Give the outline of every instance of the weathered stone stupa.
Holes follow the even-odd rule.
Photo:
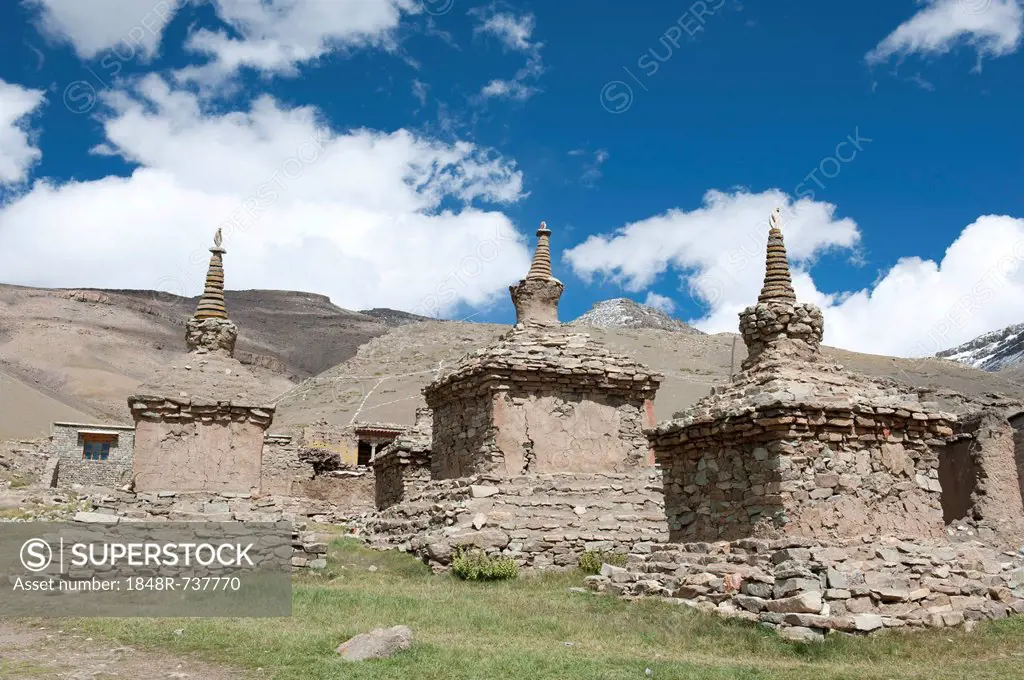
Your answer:
[[[641,431],[645,424],[653,425],[653,397],[662,378],[634,360],[611,353],[584,334],[567,332],[558,324],[558,302],[565,286],[551,275],[550,230],[542,222],[535,256],[526,278],[509,288],[518,320],[513,329],[492,346],[468,356],[450,372],[424,388],[427,404],[433,411],[432,475],[434,479],[453,478],[485,472],[511,476],[532,472],[620,472],[648,465],[649,447]]]
[[[376,547],[393,547],[413,552],[440,570],[447,567],[456,548],[469,547],[506,555],[528,568],[574,567],[584,550],[603,550],[624,553],[665,540],[667,535],[661,490],[661,472],[655,469],[643,427],[653,425],[653,399],[662,377],[630,358],[611,353],[584,333],[559,325],[557,306],[564,285],[551,275],[550,230],[542,223],[535,256],[526,278],[510,288],[518,323],[495,344],[469,355],[423,390],[432,413],[429,446],[404,444],[385,451],[375,463],[378,511],[370,523]]]
[[[668,596],[705,612],[757,622],[797,641],[821,640],[829,632],[864,633],[890,628],[957,626],[1024,612],[1024,562],[1016,550],[1022,534],[1014,534],[1010,552],[997,543],[981,541],[1019,526],[1006,517],[1022,507],[1013,471],[1013,427],[993,411],[969,415],[968,425],[890,382],[853,375],[820,352],[823,328],[821,310],[795,300],[777,210],[771,217],[764,285],[757,303],[740,313],[740,326],[749,354],[736,378],[672,420],[647,431],[663,473],[670,542],[646,552],[634,551],[624,569],[605,565],[601,575],[586,577],[591,590],[626,596]],[[965,518],[965,512],[990,524],[962,535],[944,525],[944,517]]]
[[[260,491],[264,434],[272,421],[275,395],[232,355],[239,329],[228,317],[224,300],[223,248],[219,229],[215,237],[204,291],[193,316],[186,325],[186,343],[189,353],[173,363],[160,369],[149,383],[142,386],[128,401],[136,426],[133,478],[135,491],[218,492],[252,493]]]
[[[825,538],[885,533],[925,537],[944,535],[938,453],[953,433],[954,415],[941,412],[898,387],[851,374],[820,352],[824,320],[818,307],[795,300],[777,209],[771,217],[764,284],[757,303],[740,313],[740,328],[748,353],[739,375],[677,418],[647,432],[665,476],[666,507],[672,541],[730,540],[755,535],[792,534]]]

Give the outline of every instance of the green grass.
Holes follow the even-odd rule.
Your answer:
[[[789,643],[756,625],[698,614],[688,609],[655,601],[623,602],[610,597],[568,593],[567,587],[581,584],[581,573],[555,574],[494,583],[464,582],[447,575],[435,575],[405,554],[371,552],[350,538],[333,541],[325,575],[301,577],[293,588],[293,617],[273,619],[78,619],[62,624],[93,636],[103,636],[130,644],[195,655],[208,661],[249,669],[264,668],[262,676],[285,680],[315,680],[329,678],[447,680],[456,678],[594,680],[645,679],[648,667],[654,679],[710,678],[802,679],[845,678],[868,680],[899,678],[991,680],[1024,677],[1024,619],[988,623],[968,635],[960,630],[928,631],[863,638],[835,637],[816,645]],[[374,627],[408,624],[416,636],[413,650],[387,660],[348,665],[335,658],[334,649],[343,640]]]

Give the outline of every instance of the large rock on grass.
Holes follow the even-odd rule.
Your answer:
[[[336,650],[342,659],[349,661],[361,661],[374,659],[387,658],[401,651],[408,650],[412,644],[413,634],[411,629],[406,626],[399,625],[386,629],[375,629],[368,633],[358,635],[341,644]]]

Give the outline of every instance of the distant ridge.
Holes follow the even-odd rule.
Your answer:
[[[950,359],[983,370],[991,372],[1024,366],[1024,323],[1020,323],[998,330],[986,333],[964,344],[937,353],[936,357]]]
[[[431,318],[402,311],[388,308],[371,308],[373,309],[359,310],[359,313],[375,318],[384,323],[390,327],[395,327],[407,324],[433,320]]]
[[[683,322],[668,315],[660,310],[636,302],[627,298],[616,298],[595,303],[591,310],[572,321],[571,325],[605,328],[634,328],[655,329],[694,334],[703,334],[702,332]]]

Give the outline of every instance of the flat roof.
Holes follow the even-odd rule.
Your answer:
[[[102,424],[95,424],[68,422],[54,422],[53,426],[69,427],[83,429],[81,428],[100,430],[110,430],[127,431],[134,430],[135,426]]]

